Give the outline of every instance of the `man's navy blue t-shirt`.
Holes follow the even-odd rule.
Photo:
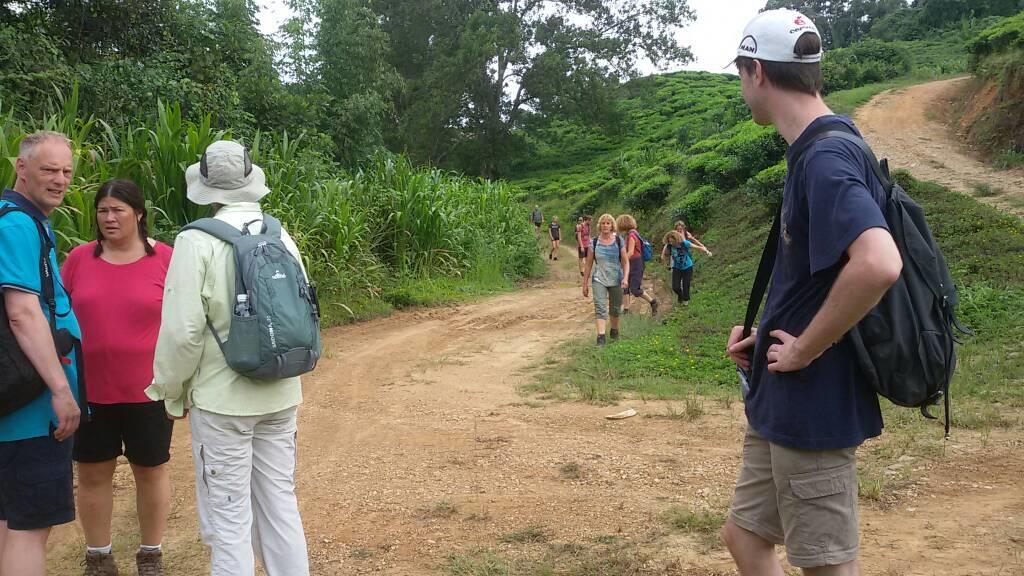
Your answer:
[[[759,327],[753,359],[751,388],[745,404],[749,424],[768,441],[799,450],[830,450],[855,446],[881,433],[882,421],[876,393],[860,374],[854,352],[845,337],[803,370],[777,374],[767,371],[767,348],[778,341],[768,334],[777,329],[799,337],[823,304],[847,257],[846,250],[864,231],[877,227],[888,229],[882,211],[885,194],[863,153],[853,144],[837,138],[822,139],[807,147],[813,133],[825,129],[857,132],[850,119],[840,116],[826,116],[816,119],[787,151],[787,174],[783,197],[781,234],[770,287]]]

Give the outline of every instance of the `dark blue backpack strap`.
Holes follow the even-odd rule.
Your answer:
[[[891,179],[883,167],[870,147],[862,138],[850,132],[838,130],[829,130],[815,135],[806,145],[805,149],[815,142],[827,138],[836,138],[841,139],[856,145],[867,158],[871,168],[878,180],[882,185],[887,194],[891,193],[893,186]]]

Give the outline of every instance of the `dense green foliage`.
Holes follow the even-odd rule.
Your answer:
[[[212,113],[213,127],[242,135],[274,130],[310,134],[307,143],[351,168],[384,148],[409,155],[414,161],[490,177],[505,174],[513,161],[527,151],[521,129],[563,118],[604,127],[615,123],[614,94],[622,80],[635,77],[641,59],[660,65],[683,64],[691,58],[689,50],[675,40],[675,32],[694,17],[684,0],[512,1],[469,0],[458,2],[410,0],[289,0],[292,15],[273,40],[257,31],[257,0],[83,0],[69,3],[46,0],[9,0],[0,4],[0,101],[23,118],[39,118],[55,90],[65,92],[76,82],[81,88],[81,109],[117,127],[154,119],[157,99],[179,103],[186,118],[195,122]]]
[[[971,68],[976,77],[974,89],[969,94],[980,99],[976,102],[969,103],[971,118],[968,122],[968,132],[972,140],[996,156],[998,163],[1005,165],[1024,165],[1024,11],[1016,16],[1005,19],[982,31],[968,46],[971,56]]]
[[[321,289],[328,324],[381,311],[382,307],[420,303],[449,298],[448,292],[461,289],[452,279],[469,279],[461,286],[473,290],[496,288],[536,271],[540,264],[533,233],[529,229],[525,212],[506,183],[469,179],[435,169],[413,168],[405,158],[380,153],[354,173],[345,170],[300,137],[258,131],[247,141],[253,161],[265,169],[272,192],[263,202],[264,209],[282,219],[304,254],[308,272]],[[61,251],[96,237],[92,198],[101,183],[112,177],[127,177],[139,184],[148,200],[151,230],[156,237],[170,242],[180,225],[206,214],[206,208],[192,204],[185,199],[184,167],[196,161],[208,144],[232,134],[213,128],[209,116],[195,122],[186,118],[179,105],[161,105],[155,119],[144,124],[119,128],[79,116],[77,91],[73,91],[62,107],[37,124],[22,123],[9,113],[0,118],[0,153],[9,158],[17,156],[17,144],[27,131],[41,128],[58,130],[72,137],[75,160],[75,177],[65,202],[52,216]],[[0,164],[0,185],[11,186],[14,178],[13,163]]]
[[[896,44],[872,39],[857,43],[849,47],[830,51],[822,66],[825,93],[852,88],[866,84],[885,81],[901,76],[909,72],[912,64],[909,52]]]

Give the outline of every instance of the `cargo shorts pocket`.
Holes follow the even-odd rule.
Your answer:
[[[856,464],[852,462],[837,467],[791,475],[788,482],[792,497],[782,506],[788,506],[790,510],[780,510],[785,522],[787,556],[793,565],[804,568],[841,564],[857,557],[858,539]]]

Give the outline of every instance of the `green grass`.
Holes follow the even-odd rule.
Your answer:
[[[719,543],[718,534],[725,522],[727,514],[725,511],[692,510],[681,506],[673,506],[662,513],[661,517],[664,522],[675,529],[692,535],[705,545],[711,547],[716,547]]]
[[[544,527],[539,525],[531,525],[522,529],[505,534],[501,538],[501,542],[505,543],[514,544],[544,543],[549,541],[551,537],[550,531]]]
[[[771,220],[770,209],[737,191],[719,197],[712,205],[709,228],[702,239],[715,252],[715,258],[699,260],[694,278],[694,296],[690,307],[677,307],[660,324],[643,318],[625,317],[622,342],[600,348],[569,342],[553,354],[560,362],[546,365],[537,380],[523,390],[552,399],[607,404],[629,399],[667,399],[667,408],[651,416],[684,420],[700,417],[696,404],[702,397],[729,403],[739,398],[734,368],[723,352],[730,326],[742,321],[755,266]],[[960,295],[959,319],[976,333],[958,348],[959,365],[951,386],[953,437],[963,430],[987,435],[991,430],[1020,427],[1024,410],[1024,357],[1020,344],[1024,337],[1024,225],[1020,220],[937,185],[918,181],[904,172],[896,172],[898,180],[923,207],[929,223],[946,256]],[[880,505],[891,505],[910,481],[913,462],[940,460],[946,456],[941,422],[923,419],[917,410],[901,408],[881,400],[886,427],[882,436],[865,444],[861,453],[861,496]],[[886,469],[894,462],[907,462],[896,469]],[[932,411],[941,418],[942,409]]]
[[[976,183],[974,186],[974,195],[978,197],[991,197],[1001,195],[1003,191],[986,183]]]
[[[997,155],[994,160],[994,165],[999,169],[1008,169],[1024,167],[1024,151],[1010,150],[1005,150]]]

